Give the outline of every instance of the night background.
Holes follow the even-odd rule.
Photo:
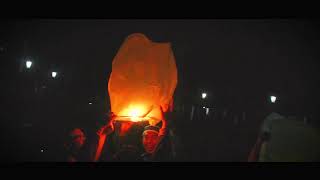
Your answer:
[[[133,33],[142,33],[155,42],[171,42],[178,71],[178,82],[174,97],[174,114],[172,119],[176,135],[183,150],[179,154],[179,161],[247,161],[248,155],[254,145],[264,118],[273,111],[282,115],[299,119],[306,117],[312,126],[319,127],[319,89],[320,75],[319,71],[320,45],[320,21],[303,19],[227,19],[205,20],[151,20],[55,19],[26,19],[22,20],[0,19],[1,96],[2,107],[0,124],[1,140],[1,162],[22,161],[60,161],[61,147],[68,132],[75,127],[83,128],[88,137],[94,136],[96,129],[105,122],[110,108],[108,92],[108,80],[113,59],[126,37]],[[190,120],[190,113],[192,106],[198,108],[197,118]],[[203,116],[202,106],[210,108],[211,116]],[[231,118],[222,120],[221,115],[226,108]],[[26,57],[33,61],[31,69],[25,68]],[[273,105],[269,99],[270,94],[277,96],[277,102]],[[208,97],[204,100],[200,97],[204,91]],[[51,77],[51,71],[57,72],[56,78]],[[234,122],[234,116],[239,118],[239,122]],[[243,111],[246,115],[242,120]]]

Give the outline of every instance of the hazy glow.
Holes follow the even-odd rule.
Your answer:
[[[31,68],[32,65],[32,61],[26,61],[26,66],[28,69]]]
[[[57,72],[52,72],[51,74],[54,79],[57,75]]]
[[[130,108],[129,112],[129,116],[130,116],[132,121],[135,122],[139,121],[139,118],[138,117],[142,115],[143,111],[142,112],[142,108],[136,107],[132,107],[134,108]]]
[[[141,104],[137,105],[131,105],[127,108],[126,108],[122,111],[119,114],[120,118],[121,116],[123,117],[127,120],[135,122],[142,121],[147,119],[147,117],[143,117],[147,111],[146,107]]]
[[[206,115],[210,114],[209,113],[209,108],[206,108]]]
[[[202,93],[202,99],[205,99],[207,95],[206,93]]]
[[[275,96],[271,96],[270,98],[272,103],[275,103],[276,99],[276,97]]]

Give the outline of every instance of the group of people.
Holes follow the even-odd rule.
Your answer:
[[[155,125],[150,125],[145,122],[141,122],[137,123],[133,122],[117,121],[117,116],[111,113],[108,123],[100,128],[96,133],[96,137],[89,142],[84,132],[80,128],[76,128],[71,131],[68,139],[64,145],[67,153],[66,162],[97,162],[120,161],[170,161],[174,159],[173,145],[171,135],[169,132],[166,119],[163,114],[161,121]]]

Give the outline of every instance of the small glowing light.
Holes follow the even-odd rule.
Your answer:
[[[45,152],[43,151],[45,150],[41,149],[41,153]]]
[[[270,98],[272,103],[275,103],[276,99],[276,96],[271,96]]]
[[[52,72],[51,74],[54,79],[57,75],[57,72]]]
[[[32,64],[32,61],[28,61],[30,60],[26,61],[26,66],[28,69],[31,68]]]
[[[93,104],[91,103],[93,102],[89,102],[89,105]]]
[[[139,110],[135,108],[136,109],[132,109],[129,114],[131,117],[138,117],[139,115]]]
[[[207,95],[206,93],[202,93],[202,99],[205,99]]]
[[[129,117],[130,121],[136,122],[141,121],[142,121],[143,118],[140,117],[143,116],[146,111],[147,111],[143,105],[130,105],[129,107],[125,109],[121,112],[119,113],[120,115],[121,117],[121,115]]]

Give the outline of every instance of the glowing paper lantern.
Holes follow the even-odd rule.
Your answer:
[[[113,60],[112,69],[109,80],[108,87],[111,105],[111,111],[118,116],[117,120],[123,120],[138,121],[149,120],[149,124],[155,124],[161,120],[161,113],[160,108],[161,106],[164,112],[170,110],[173,102],[173,97],[177,82],[177,70],[175,60],[170,43],[158,43],[150,41],[145,35],[136,33],[127,37]]]

